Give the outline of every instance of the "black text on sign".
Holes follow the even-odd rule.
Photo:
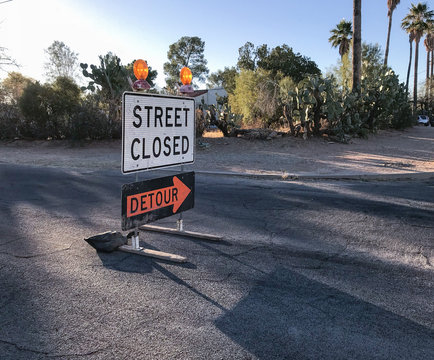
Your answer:
[[[194,100],[190,98],[164,96],[152,94],[124,93],[123,100],[123,141],[122,172],[126,173],[169,166],[191,163],[194,161],[194,128],[195,124],[194,113]]]

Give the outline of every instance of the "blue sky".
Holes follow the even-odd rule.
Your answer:
[[[47,59],[44,50],[55,40],[62,41],[79,54],[79,61],[90,63],[98,63],[98,56],[111,51],[118,55],[124,64],[138,58],[146,59],[152,68],[158,70],[157,84],[164,86],[163,64],[167,59],[168,47],[182,36],[200,36],[205,42],[205,55],[211,72],[237,64],[238,48],[249,41],[256,45],[267,44],[272,47],[286,43],[297,52],[312,58],[324,73],[338,62],[338,50],[331,47],[328,41],[330,31],[342,19],[352,20],[352,0],[285,0],[252,1],[236,0],[207,1],[133,0],[113,1],[91,0],[14,0],[0,5],[0,46],[4,46],[22,67],[17,71],[44,82],[44,63]],[[364,42],[380,44],[384,51],[387,32],[387,0],[362,0],[362,37]],[[393,14],[393,22],[389,63],[404,82],[408,64],[409,51],[408,36],[400,27],[400,23],[411,5],[410,0],[402,0]],[[421,42],[419,62],[419,80],[425,79],[426,59],[426,50]],[[434,4],[428,0],[428,5],[434,10]],[[4,78],[7,74],[1,73],[0,78]]]

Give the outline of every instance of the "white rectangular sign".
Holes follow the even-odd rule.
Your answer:
[[[122,173],[128,173],[189,163],[194,163],[195,129],[195,103],[193,98],[160,95],[156,94],[125,92],[123,96],[122,122]]]

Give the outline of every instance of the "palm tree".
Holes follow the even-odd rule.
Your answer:
[[[434,65],[434,32],[432,33],[431,34],[430,42],[431,56],[431,64],[430,75],[430,79],[433,80],[434,74],[433,75]]]
[[[424,43],[427,52],[426,67],[426,79],[428,80],[430,77],[430,64],[431,60],[430,55],[431,55],[433,39],[434,39],[432,34],[430,33],[428,33],[425,38]]]
[[[331,44],[333,48],[339,47],[339,53],[342,59],[344,55],[349,52],[352,35],[352,22],[342,19],[340,23],[335,28],[330,31],[332,35],[328,40]]]
[[[430,26],[428,30],[427,31],[426,37],[424,41],[424,44],[427,52],[426,69],[426,96],[429,101],[431,99],[432,85],[432,80],[433,76],[432,72],[433,66],[434,57],[433,59],[434,47],[434,27],[431,23]]]
[[[406,84],[405,88],[407,93],[408,93],[408,89],[410,73],[411,69],[412,59],[412,51],[413,53],[412,45],[415,36],[413,32],[412,31],[408,29],[404,29],[404,26],[403,29],[407,31],[409,35],[409,45],[410,49],[409,58],[409,62],[407,71]]]
[[[361,0],[353,0],[353,77],[352,92],[358,91],[360,86],[361,78],[362,50],[361,27]]]
[[[426,78],[429,79],[433,76],[432,72],[433,62],[434,42],[434,25],[433,23],[429,23],[429,28],[427,29],[426,36],[424,43],[427,53],[427,63]],[[431,65],[431,71],[430,68],[430,63]]]
[[[430,25],[433,21],[434,13],[433,11],[428,9],[427,3],[419,3],[416,5],[412,4],[408,14],[404,18],[401,25],[403,29],[407,31],[410,35],[412,32],[415,43],[415,53],[414,76],[413,103],[413,111],[415,111],[417,107],[417,87],[418,69],[419,47],[420,40],[424,34],[428,29]]]
[[[389,20],[387,38],[386,47],[385,52],[384,65],[387,66],[388,56],[389,52],[390,38],[393,11],[394,11],[396,7],[400,2],[400,0],[387,0],[388,14]]]

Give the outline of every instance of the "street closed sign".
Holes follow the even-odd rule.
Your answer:
[[[195,110],[194,99],[185,97],[167,96],[143,93],[125,92],[123,96],[122,131],[122,173],[128,173],[190,163],[194,163]]]

